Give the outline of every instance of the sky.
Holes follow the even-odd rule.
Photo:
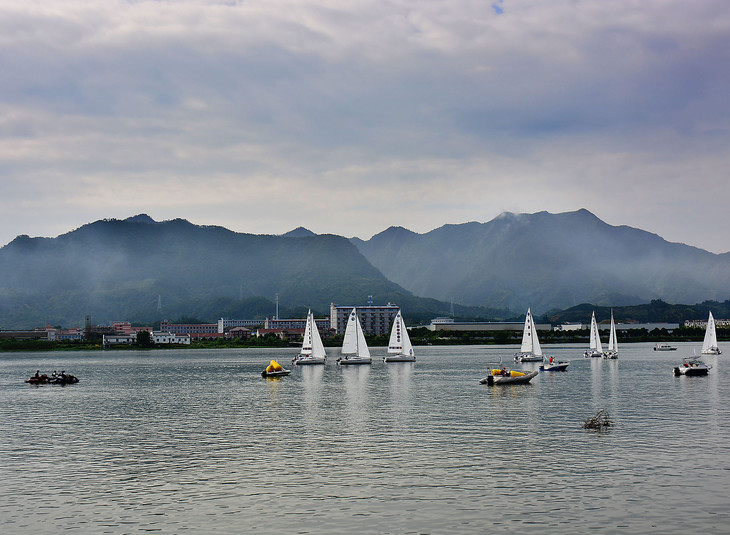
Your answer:
[[[238,232],[280,234],[301,226],[313,231],[366,239],[396,224],[423,233],[446,224],[491,220],[503,212],[563,212],[586,208],[611,225],[629,225],[717,253],[730,251],[730,3],[725,0],[497,0],[264,0],[230,1],[0,0],[0,246],[19,235],[56,236],[95,220],[146,213],[158,221],[181,217],[197,224],[220,225]]]

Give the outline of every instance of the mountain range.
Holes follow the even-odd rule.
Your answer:
[[[142,323],[191,315],[211,322],[220,317],[259,318],[273,315],[275,294],[281,303],[280,315],[303,316],[310,307],[319,315],[327,315],[330,303],[362,305],[372,296],[375,304],[399,303],[412,323],[448,313],[452,305],[458,317],[504,319],[522,315],[529,305],[537,315],[585,303],[609,306],[630,305],[660,299],[671,302],[688,303],[726,298],[730,293],[730,254],[717,255],[686,245],[667,242],[660,237],[635,228],[608,225],[586,210],[566,213],[504,214],[489,222],[446,225],[422,235],[394,226],[366,241],[327,234],[317,235],[301,227],[281,236],[237,233],[218,226],[200,226],[181,219],[158,222],[143,214],[123,220],[109,219],[94,222],[54,238],[32,238],[23,234],[0,249],[0,328],[21,328],[38,325],[79,325],[88,314],[96,321],[128,320]]]
[[[660,299],[673,303],[695,303],[699,301],[725,299],[730,293],[730,253],[718,255],[687,245],[668,242],[659,236],[632,227],[608,225],[586,209],[555,215],[544,212],[529,214],[504,213],[490,222],[446,225],[425,234],[418,234],[400,227],[392,227],[365,241],[356,238],[352,240],[365,257],[389,279],[416,294],[471,305],[476,304],[522,311],[529,306],[538,314],[586,303],[610,306],[638,304]]]
[[[419,298],[387,279],[367,261],[348,239],[333,235],[315,235],[302,229],[283,236],[242,234],[216,226],[199,226],[182,219],[158,222],[143,214],[123,220],[100,220],[55,238],[32,238],[25,235],[19,236],[0,250],[0,328],[19,328],[38,325],[80,325],[88,314],[97,322],[120,320],[147,322],[191,316],[215,322],[219,317],[262,318],[275,315],[274,297],[277,293],[282,306],[279,314],[303,316],[310,307],[322,316],[328,314],[331,301],[340,304],[365,304],[371,295],[380,303],[395,302],[424,317],[448,313],[448,305],[433,299]],[[469,313],[484,316],[493,312],[472,308]]]

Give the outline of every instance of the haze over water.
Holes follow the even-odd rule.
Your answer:
[[[417,347],[417,364],[383,364],[384,348],[375,348],[373,367],[338,368],[334,363],[338,351],[328,348],[330,362],[324,367],[295,368],[291,376],[273,382],[258,375],[272,357],[287,366],[296,350],[186,350],[0,354],[0,416],[5,425],[0,440],[0,516],[6,533],[264,532],[269,533],[482,533],[486,532],[605,533],[725,533],[730,519],[730,417],[726,408],[730,385],[726,355],[705,358],[713,368],[705,378],[673,377],[671,368],[699,344],[681,344],[677,352],[655,353],[651,344],[623,344],[618,362],[582,358],[583,346],[547,346],[547,352],[572,361],[568,373],[540,374],[528,386],[490,387],[477,383],[501,354],[507,363],[516,346]],[[43,372],[64,369],[82,379],[78,385],[32,387],[22,382],[39,368]],[[583,430],[582,421],[606,407],[616,425],[603,433]]]

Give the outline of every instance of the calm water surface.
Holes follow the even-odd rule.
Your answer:
[[[730,346],[722,356],[704,359],[713,366],[708,378],[673,377],[671,368],[698,344],[681,344],[677,352],[655,353],[651,344],[623,345],[619,361],[582,358],[583,346],[547,346],[547,352],[573,361],[567,373],[539,374],[530,385],[495,387],[477,384],[501,354],[508,358],[517,347],[417,347],[418,363],[384,363],[378,358],[372,367],[338,368],[334,349],[326,367],[295,368],[290,377],[266,381],[258,375],[271,358],[289,364],[294,350],[191,350],[0,354],[0,516],[3,533],[141,533],[262,532],[273,533],[481,533],[486,532],[603,533],[727,533],[730,520],[730,418],[728,410]],[[33,387],[22,382],[38,369],[74,372],[81,380],[78,385]],[[605,407],[616,425],[602,434],[582,429],[583,421]],[[376,358],[385,348],[374,348]]]

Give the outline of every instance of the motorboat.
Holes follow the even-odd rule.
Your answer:
[[[36,385],[52,384],[59,385],[64,385],[75,384],[79,382],[79,379],[73,375],[64,373],[58,374],[54,373],[50,376],[36,372],[36,374],[25,381],[26,383]]]
[[[677,350],[677,347],[671,346],[670,344],[666,343],[656,343],[653,348],[654,351],[673,351]]]
[[[564,361],[560,361],[553,357],[545,358],[544,363],[539,366],[539,371],[566,371],[569,364],[569,362]]]
[[[271,360],[270,363],[265,370],[261,372],[262,377],[280,377],[289,375],[291,372],[291,370],[284,369],[279,363],[274,360]]]
[[[681,365],[674,368],[674,375],[679,376],[683,375],[688,376],[703,376],[708,375],[709,369],[712,368],[696,357],[685,357]]]
[[[480,379],[480,384],[486,384],[490,386],[513,384],[526,384],[539,373],[538,370],[526,373],[513,370],[508,370],[504,368],[496,368],[492,369],[489,375],[481,380]]]

